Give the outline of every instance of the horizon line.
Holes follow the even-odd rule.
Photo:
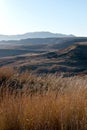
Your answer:
[[[4,33],[0,33],[0,35],[12,36],[19,35],[23,35],[29,33],[46,33],[59,34],[68,35],[72,35],[77,36],[72,33],[67,34],[67,33],[58,32],[46,31],[33,31],[27,32],[29,31],[23,33],[19,33],[9,34],[11,33],[8,34]]]

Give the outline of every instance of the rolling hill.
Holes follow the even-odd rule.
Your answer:
[[[87,42],[79,42],[60,50],[54,50],[54,51],[49,49],[48,51],[43,51],[35,53],[36,52],[31,53],[25,52],[27,53],[20,53],[20,56],[19,54],[7,56],[8,57],[1,57],[0,60],[0,67],[9,67],[9,66],[14,68],[20,71],[20,72],[27,71],[31,71],[35,73],[59,73],[59,74],[63,73],[63,74],[68,76],[73,75],[83,74],[87,74]],[[19,50],[18,51],[19,53]]]
[[[21,55],[29,53],[29,54],[32,53],[40,53],[52,51],[58,51],[62,49],[64,49],[70,46],[75,44],[83,42],[81,43],[83,43],[87,42],[87,38],[85,37],[73,37],[67,38],[68,37],[64,38],[42,38],[26,39],[19,40],[7,41],[1,41],[0,44],[0,57],[14,56]]]

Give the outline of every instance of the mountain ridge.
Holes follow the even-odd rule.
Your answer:
[[[74,35],[70,34],[69,35],[60,33],[54,33],[42,31],[40,32],[31,32],[23,34],[13,35],[2,35],[1,33],[0,37],[0,41],[5,40],[18,40],[30,38],[49,38],[53,37],[51,38],[62,37],[76,37]]]

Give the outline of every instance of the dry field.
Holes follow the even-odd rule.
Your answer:
[[[39,75],[34,75],[30,73],[27,72],[20,74],[8,68],[6,68],[0,70],[0,130],[87,130],[87,76],[70,77],[64,78],[61,74],[60,78],[57,74]]]

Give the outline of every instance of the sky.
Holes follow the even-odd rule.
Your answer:
[[[87,36],[87,0],[0,0],[0,34],[12,35],[17,34],[21,34],[29,32],[44,31],[49,31],[54,33],[73,34],[77,36]]]

